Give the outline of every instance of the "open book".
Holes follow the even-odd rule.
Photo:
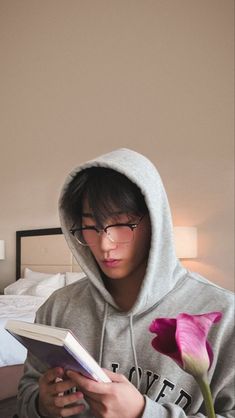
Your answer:
[[[16,320],[8,320],[4,328],[9,332],[35,356],[42,362],[49,367],[56,367],[58,366],[68,370],[68,369],[77,371],[88,377],[100,382],[110,382],[109,378],[94,359],[82,345],[78,341],[71,331],[67,329]]]

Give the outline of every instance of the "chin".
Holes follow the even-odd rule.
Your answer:
[[[111,271],[111,269],[102,269],[102,271],[108,279],[117,280],[121,280],[125,278],[126,276],[126,275],[120,272],[116,271]]]
[[[116,274],[109,271],[103,271],[107,278],[115,280],[120,280],[124,278],[126,276],[121,275],[116,273]]]

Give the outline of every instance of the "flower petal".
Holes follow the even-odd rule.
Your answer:
[[[213,323],[218,322],[222,316],[222,312],[211,312],[200,315],[191,315],[186,313],[182,313],[177,316],[177,318],[157,318],[150,325],[149,330],[157,335],[152,341],[153,347],[159,352],[166,355],[171,358],[182,368],[187,372],[191,374],[195,377],[203,377],[211,365],[213,358],[213,351],[207,339],[208,333]]]
[[[157,335],[152,341],[152,345],[157,351],[170,357],[178,363],[183,368],[183,364],[180,353],[177,346],[175,337],[176,327],[176,318],[158,318],[153,321],[150,326],[149,329],[152,333],[156,333]]]
[[[209,331],[213,323],[220,321],[222,314],[219,312],[213,312],[199,315],[191,315],[184,313],[178,315],[177,317],[176,342],[182,357],[183,367],[185,371],[195,376],[203,376],[210,367],[212,360],[212,350],[208,344],[207,337]]]

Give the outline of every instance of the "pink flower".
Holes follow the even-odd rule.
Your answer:
[[[222,314],[221,312],[210,312],[199,315],[192,315],[185,313],[181,313],[175,318],[159,318],[154,320],[151,324],[149,330],[157,335],[152,341],[152,345],[157,351],[170,357],[185,371],[197,378],[203,377],[209,369],[213,360],[213,354],[212,349],[207,339],[209,331],[213,323],[220,321]]]

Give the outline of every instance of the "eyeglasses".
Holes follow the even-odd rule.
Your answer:
[[[134,230],[137,228],[144,216],[143,214],[137,222],[133,223],[120,223],[109,225],[102,229],[99,229],[95,226],[89,226],[78,228],[71,228],[70,232],[82,246],[96,246],[99,242],[99,237],[101,233],[105,232],[110,241],[117,244],[121,244],[128,243],[132,241],[134,236]]]

